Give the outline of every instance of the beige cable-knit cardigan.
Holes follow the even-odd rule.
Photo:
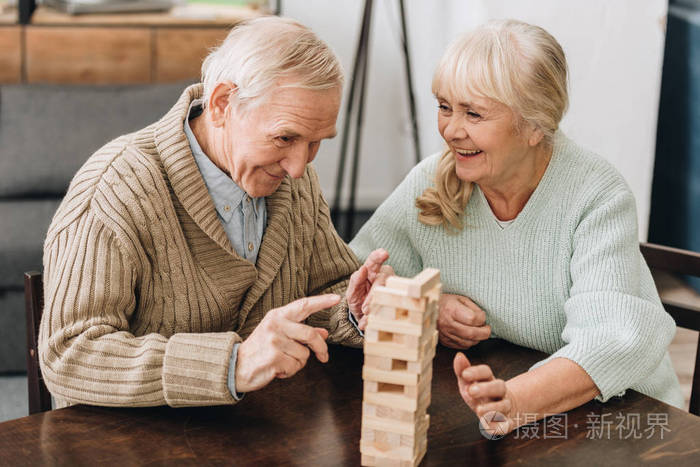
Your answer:
[[[226,382],[233,345],[249,335],[267,311],[308,295],[345,292],[349,275],[360,266],[355,257],[335,232],[314,170],[310,166],[298,181],[287,177],[275,193],[266,198],[268,221],[256,266],[238,256],[230,244],[190,150],[182,127],[191,101],[201,96],[201,84],[187,88],[174,106],[158,123],[114,140],[96,152],[77,173],[50,226],[44,246],[45,305],[39,340],[41,369],[48,387],[60,405],[75,403],[114,406],[145,406],[166,404],[176,406],[234,404]],[[315,314],[306,322],[330,330],[329,342],[359,345],[362,340],[347,318],[347,306],[344,300],[336,308]]]

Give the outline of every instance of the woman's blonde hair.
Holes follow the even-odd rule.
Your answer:
[[[282,78],[291,78],[283,87],[294,87],[315,90],[323,90],[336,87],[341,88],[344,80],[343,70],[337,57],[327,44],[308,28],[291,19],[272,16],[268,16],[245,21],[235,26],[221,45],[210,53],[203,62],[201,72],[201,80],[203,84],[203,102],[205,107],[218,82],[230,81],[237,86],[237,95],[239,103],[251,107],[260,102],[265,93]]]
[[[505,105],[513,111],[519,129],[528,124],[541,130],[544,136],[542,144],[551,145],[553,137],[568,106],[567,77],[567,65],[563,50],[555,38],[542,28],[515,20],[490,21],[450,44],[433,75],[432,90],[434,94],[446,95],[457,100],[467,101],[469,96],[487,98]],[[462,217],[472,190],[472,183],[460,180],[456,174],[454,154],[448,149],[441,156],[435,174],[435,186],[427,189],[416,199],[416,206],[420,209],[418,220],[427,225],[443,225],[449,230],[459,231],[462,227]]]

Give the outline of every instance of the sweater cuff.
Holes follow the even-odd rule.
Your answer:
[[[356,324],[351,321],[349,315],[350,314],[346,299],[343,295],[341,302],[330,310],[329,323],[329,337],[328,342],[336,344],[340,344],[352,347],[362,347],[364,341],[363,336]]]
[[[348,319],[352,324],[360,335],[360,336],[364,337],[364,332],[359,328],[359,324],[356,318],[352,312],[348,309]]]
[[[238,349],[241,344],[239,343],[234,344],[230,360],[227,382],[228,387],[230,392],[233,397],[237,402],[241,400],[245,395],[245,393],[240,393],[240,394],[236,391],[235,378],[235,372],[236,368],[237,358]]]
[[[162,379],[164,397],[167,404],[173,407],[190,406],[203,406],[232,404],[236,402],[228,388],[228,375],[230,362],[234,344],[241,342],[241,338],[234,332],[226,333],[182,333],[173,335],[168,341],[164,355]]]

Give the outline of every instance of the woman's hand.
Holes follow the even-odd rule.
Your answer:
[[[354,315],[358,322],[358,326],[360,330],[364,330],[367,324],[368,314],[369,296],[372,288],[377,285],[385,285],[386,279],[394,274],[393,267],[383,264],[389,257],[388,251],[381,249],[377,249],[370,254],[365,262],[356,272],[351,275],[346,294],[347,301],[350,312]]]
[[[492,437],[501,437],[518,427],[517,418],[517,405],[512,393],[508,388],[507,383],[501,379],[496,379],[488,365],[482,365],[472,366],[464,354],[459,351],[455,356],[453,365],[458,384],[460,394],[466,403],[479,419],[482,432]]]
[[[485,324],[486,317],[485,312],[478,307],[472,300],[465,296],[448,294],[442,294],[439,303],[439,315],[437,321],[437,326],[439,333],[439,342],[448,347],[466,349],[490,337],[491,333],[491,327]]]

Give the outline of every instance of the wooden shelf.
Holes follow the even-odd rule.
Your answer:
[[[122,13],[69,15],[44,6],[38,6],[33,15],[31,21],[31,25],[54,26],[155,26],[161,27],[172,26],[220,27],[230,27],[243,20],[259,16],[265,12],[248,7],[228,6],[209,7],[205,5],[194,4],[172,8],[169,12]]]
[[[241,21],[265,13],[251,8],[227,7],[205,20],[197,10],[172,11],[165,13],[105,14],[95,15],[68,15],[40,6],[35,12],[29,25],[21,26],[14,23],[0,24],[0,84],[19,83],[88,84],[125,84],[164,83],[199,78],[201,63],[211,48],[219,44],[226,36],[231,27]],[[190,13],[199,17],[186,17]]]

